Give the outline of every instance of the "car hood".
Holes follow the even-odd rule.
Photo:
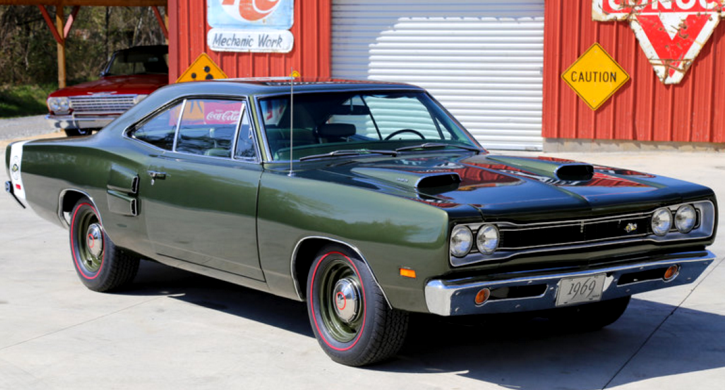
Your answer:
[[[325,180],[333,180],[403,196],[441,208],[457,208],[466,205],[476,208],[487,217],[520,215],[523,219],[536,218],[539,214],[567,211],[567,217],[580,213],[584,215],[611,213],[613,208],[622,213],[649,208],[684,199],[711,195],[712,191],[705,187],[679,180],[622,169],[585,164],[557,158],[484,155],[453,156],[449,154],[418,155],[409,157],[355,159],[329,165],[323,169]]]
[[[50,97],[57,97],[87,95],[97,93],[120,94],[149,94],[159,88],[168,84],[168,75],[160,74],[144,74],[142,75],[133,75],[111,76],[102,77],[98,80],[79,84],[67,87],[56,91],[50,94]]]

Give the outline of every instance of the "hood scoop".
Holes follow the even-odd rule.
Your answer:
[[[594,174],[594,170],[593,166],[589,164],[579,163],[573,163],[569,164],[560,165],[555,171],[556,178],[560,180],[571,181],[586,181],[591,180]]]
[[[433,195],[445,192],[456,190],[461,182],[461,178],[457,173],[451,172],[414,172],[399,170],[362,167],[351,169],[355,174],[374,179],[377,181],[383,181],[389,184],[415,190],[426,194]]]
[[[516,157],[498,156],[486,157],[489,160],[505,164],[507,166],[545,178],[569,182],[574,181],[587,181],[592,179],[594,174],[594,169],[592,165],[584,163],[572,162],[565,160],[548,160],[540,158]]]

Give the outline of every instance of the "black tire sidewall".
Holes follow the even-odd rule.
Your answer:
[[[378,288],[365,263],[341,248],[330,248],[319,254],[311,266],[308,277],[307,290],[307,308],[312,328],[319,343],[328,355],[334,360],[344,364],[355,365],[367,355],[373,333],[372,329],[378,325],[376,321],[377,311],[382,309],[375,293]],[[348,342],[341,342],[335,339],[325,326],[321,316],[321,303],[319,299],[320,282],[324,274],[323,270],[335,260],[342,260],[350,264],[361,284],[363,300],[363,324],[357,337]]]
[[[71,254],[73,259],[73,264],[79,277],[84,285],[91,289],[95,290],[100,288],[104,285],[110,274],[110,260],[108,254],[112,252],[112,243],[103,230],[103,256],[100,269],[94,273],[87,272],[80,264],[81,259],[80,255],[81,251],[80,243],[78,241],[81,236],[78,231],[81,227],[78,221],[80,217],[89,212],[95,214],[98,223],[102,225],[99,215],[93,203],[86,199],[82,199],[75,206],[71,214],[71,224],[69,229],[70,235]]]

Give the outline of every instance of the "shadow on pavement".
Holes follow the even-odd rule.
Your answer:
[[[725,316],[683,308],[643,300],[633,299],[623,317],[613,325],[599,331],[578,333],[559,329],[555,323],[544,319],[518,315],[477,316],[447,318],[420,314],[412,315],[409,333],[402,351],[393,360],[365,369],[395,373],[432,374],[445,373],[462,376],[505,387],[519,389],[596,389],[654,378],[725,367]],[[313,337],[304,304],[151,262],[143,262],[139,275],[127,295],[162,295],[294,332],[302,336]],[[651,335],[667,317],[667,320],[648,342]]]

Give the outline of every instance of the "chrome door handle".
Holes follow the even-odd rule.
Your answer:
[[[166,178],[167,174],[164,172],[152,171],[148,171],[148,173],[151,178],[151,185],[154,185],[156,179],[157,180],[163,180]]]

